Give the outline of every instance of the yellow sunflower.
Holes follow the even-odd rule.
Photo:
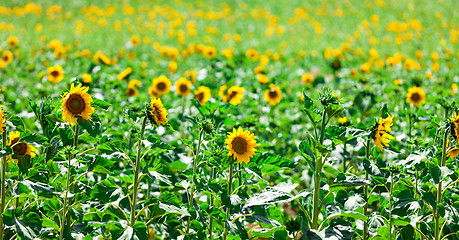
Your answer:
[[[206,57],[210,59],[215,57],[217,55],[217,51],[215,47],[210,46],[206,46],[208,47],[205,47],[203,53]]]
[[[122,80],[127,77],[132,73],[132,69],[133,68],[129,67],[127,68],[123,71],[117,75],[117,79],[120,80]]]
[[[13,60],[13,53],[10,51],[4,51],[1,58],[4,62],[8,64],[12,62]]]
[[[195,96],[194,99],[200,101],[198,102],[202,105],[200,106],[204,106],[206,102],[210,99],[211,95],[211,92],[209,88],[204,86],[201,86],[197,89],[199,90],[194,91]]]
[[[452,146],[454,147],[450,147],[448,150],[447,156],[448,156],[453,159],[454,159],[458,156],[456,155],[459,155],[459,146]]]
[[[168,114],[162,103],[161,99],[157,98],[152,98],[151,100],[151,104],[148,106],[147,111],[147,116],[150,121],[154,124],[158,126],[159,125],[163,125],[167,122],[168,122],[167,116]]]
[[[228,133],[227,139],[224,140],[227,145],[226,149],[227,148],[229,152],[228,156],[233,156],[233,159],[236,159],[240,163],[244,162],[247,164],[249,163],[250,159],[255,153],[257,151],[255,147],[259,146],[258,145],[255,140],[255,137],[253,133],[252,134],[247,130],[244,131],[240,126],[237,130],[233,128],[233,131]]]
[[[233,105],[238,105],[241,101],[243,99],[244,93],[243,95],[244,88],[239,86],[233,86],[230,88],[225,92],[226,88],[227,90],[227,85],[224,85],[220,87],[219,92],[219,96],[224,100],[222,101],[228,102]]]
[[[395,138],[387,132],[391,132],[391,127],[393,124],[393,114],[392,116],[388,114],[388,117],[385,119],[380,118],[379,120],[373,129],[372,134],[374,140],[374,144],[382,151],[383,147],[382,144],[386,145],[384,146],[389,146],[389,141]]]
[[[268,77],[264,74],[262,73],[258,73],[257,75],[257,79],[260,83],[265,84],[267,84],[269,81]]]
[[[172,85],[171,82],[166,76],[162,75],[160,77],[153,79],[153,83],[152,85],[154,92],[155,92],[160,96],[161,96],[169,92],[171,85]]]
[[[175,73],[177,70],[178,65],[177,64],[175,61],[170,61],[169,66],[168,64],[168,69],[170,73]]]
[[[97,51],[93,56],[93,61],[96,63],[102,63],[106,65],[109,65],[111,62],[110,58],[107,57],[103,52],[99,51]]]
[[[458,139],[459,135],[459,115],[454,112],[452,113],[454,113],[454,117],[450,118],[452,121],[452,126],[453,124],[451,131],[452,129],[452,131],[451,135],[452,134],[454,138]]]
[[[306,84],[314,82],[314,76],[313,78],[312,74],[308,73],[306,73],[302,75],[302,80],[304,84]]]
[[[63,66],[58,65],[57,66],[49,67],[47,68],[48,76],[48,81],[53,82],[51,83],[55,84],[63,80],[64,76],[64,71],[62,67]]]
[[[176,93],[182,96],[186,97],[191,91],[191,82],[185,79],[186,78],[181,78],[177,81],[176,86]]]
[[[253,49],[249,49],[246,53],[246,57],[254,61],[256,61],[257,60],[259,55],[257,51],[258,50],[256,50],[252,48]]]
[[[426,98],[426,94],[425,93],[421,87],[413,87],[408,89],[407,97],[406,101],[407,103],[411,103],[416,107],[420,105],[424,102]]]
[[[270,84],[270,89],[265,91],[265,96],[264,94],[265,99],[269,104],[273,106],[279,103],[282,99],[282,93],[279,87],[274,84]]]
[[[135,79],[131,80],[130,80],[128,84],[128,87],[140,87],[142,84],[139,80]]]
[[[4,123],[6,120],[4,116],[4,110],[1,109],[4,105],[0,105],[0,128],[0,132],[4,132],[4,128],[6,128],[6,125]]]
[[[88,84],[92,82],[92,78],[90,74],[89,74],[86,73],[82,75],[82,79],[84,83]]]
[[[14,132],[10,132],[9,137],[10,141],[6,144],[11,147],[14,153],[18,154],[18,156],[23,157],[26,155],[28,155],[32,158],[36,156],[35,152],[36,148],[33,146],[27,143],[23,142],[19,142],[20,136],[20,132],[16,131],[12,131]]]
[[[14,36],[10,36],[7,38],[7,42],[10,48],[14,48],[18,46],[19,42],[18,38]]]
[[[127,96],[137,96],[139,92],[138,91],[135,87],[131,86],[129,86],[126,90],[125,92]]]
[[[61,97],[63,102],[62,101],[61,109],[63,110],[62,117],[64,121],[69,122],[73,126],[78,116],[82,117],[83,119],[88,120],[91,118],[90,115],[95,112],[94,108],[89,104],[93,101],[91,96],[86,92],[90,89],[87,87],[82,87],[82,84],[80,84],[75,88],[73,83],[69,92],[64,93]]]
[[[189,70],[191,71],[185,71],[185,75],[184,73],[186,79],[190,80],[193,84],[197,82],[196,81],[197,71],[193,70]]]

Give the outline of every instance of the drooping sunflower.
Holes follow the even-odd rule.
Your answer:
[[[61,65],[56,65],[58,66],[49,67],[47,68],[48,76],[48,81],[53,82],[51,83],[55,84],[63,80],[64,76],[64,71]]]
[[[1,58],[4,62],[8,64],[12,62],[14,57],[13,58],[13,53],[10,51],[4,51]]]
[[[233,156],[233,159],[237,160],[239,164],[240,163],[244,162],[247,164],[249,163],[250,159],[255,153],[257,150],[255,147],[259,146],[258,145],[255,140],[255,137],[253,133],[252,134],[247,130],[244,131],[240,126],[237,130],[233,128],[233,131],[228,133],[227,139],[224,140],[227,145],[226,149],[227,148],[229,152],[228,156]]]
[[[106,65],[109,65],[111,62],[110,58],[107,57],[103,52],[99,51],[97,51],[93,56],[93,61],[96,63],[102,63]]]
[[[176,83],[176,93],[182,96],[186,97],[191,91],[191,81],[189,81],[184,78],[180,78]]]
[[[6,125],[4,123],[6,120],[4,116],[4,110],[1,109],[4,105],[0,105],[0,129],[0,133],[4,132],[4,128],[6,128]]]
[[[160,77],[153,79],[153,85],[152,83],[153,91],[155,92],[160,96],[161,96],[169,92],[171,85],[172,85],[171,82],[166,76],[162,75]]]
[[[33,158],[37,155],[35,153],[36,149],[35,147],[27,143],[23,142],[19,142],[20,136],[20,132],[16,131],[14,131],[9,133],[9,142],[6,144],[11,147],[14,153],[21,157],[28,155],[31,157],[29,158]]]
[[[456,114],[456,112],[453,112],[454,115],[451,119],[450,117],[451,123],[451,134],[453,138],[458,139],[459,139],[459,114]]]
[[[374,144],[382,151],[383,147],[382,144],[386,145],[384,146],[389,146],[389,141],[395,138],[387,132],[391,132],[391,127],[393,124],[393,114],[392,116],[388,114],[388,117],[385,119],[380,118],[378,122],[375,125],[372,130],[372,136],[374,140]]]
[[[64,121],[69,122],[73,126],[78,116],[82,117],[84,120],[88,120],[91,118],[90,115],[95,112],[94,108],[89,104],[94,101],[91,96],[86,92],[90,89],[87,87],[82,87],[82,84],[80,84],[75,88],[73,83],[69,92],[64,93],[61,97],[63,102],[62,101],[61,109],[63,110],[62,117]]]
[[[407,103],[411,103],[416,107],[420,105],[424,102],[426,98],[426,94],[425,93],[421,87],[413,87],[408,89],[407,97],[406,101]]]
[[[164,107],[160,98],[152,98],[150,104],[147,108],[147,116],[150,121],[157,126],[160,125],[164,125],[167,121],[168,123],[167,115],[168,115],[167,111]]]
[[[273,84],[270,84],[270,89],[265,91],[265,96],[264,94],[265,99],[269,104],[273,106],[279,103],[282,99],[282,93],[280,89],[277,85]]]
[[[132,69],[133,68],[129,67],[127,68],[123,71],[117,75],[117,79],[120,80],[122,80],[127,77],[132,73]]]
[[[211,92],[209,88],[205,86],[201,86],[197,89],[199,90],[194,91],[195,96],[194,99],[199,101],[200,105],[203,106],[204,106],[206,102],[210,99],[211,95]]]

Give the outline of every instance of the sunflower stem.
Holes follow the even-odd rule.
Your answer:
[[[195,155],[194,153],[193,166],[193,175],[192,179],[190,196],[189,203],[189,208],[193,207],[194,197],[194,191],[195,185],[194,178],[196,174],[198,164],[197,166],[197,163],[199,154],[202,143],[203,131],[203,129],[201,129],[199,136],[198,146],[197,147]],[[188,222],[186,230],[186,235],[188,235],[190,226],[191,224],[191,217],[188,217]]]
[[[135,166],[134,165],[133,168],[135,167],[134,177],[133,194],[132,198],[131,213],[131,218],[130,225],[131,227],[135,224],[136,218],[135,219],[136,213],[137,190],[139,183],[140,162],[141,161],[142,141],[144,137],[145,129],[147,122],[147,116],[145,116],[143,121],[142,123],[141,132],[138,144],[138,149],[137,153]]]
[[[232,191],[233,173],[233,163],[231,163],[229,167],[229,173],[228,190],[228,197],[230,197]],[[226,221],[229,221],[230,215],[230,210],[228,206],[226,209],[226,219],[225,223],[223,227],[224,227],[224,232],[223,239],[226,240],[227,238],[227,234],[228,234],[225,224],[226,226]]]
[[[238,177],[239,187],[243,185],[243,181],[242,170],[242,164],[240,163],[238,163],[238,171],[239,169],[238,173]]]
[[[393,177],[394,179],[394,174],[391,172],[390,176],[391,178],[390,192],[389,197],[389,211],[390,209],[389,216],[389,240],[392,240],[392,219],[393,201],[393,186],[394,182]]]
[[[323,155],[322,157],[316,159],[314,173],[314,185],[313,206],[313,217],[311,229],[318,229],[319,225],[319,220],[320,208],[319,210],[320,200],[319,198],[320,194],[320,186],[321,178],[320,173],[321,175],[324,159]],[[326,123],[326,108],[324,108],[322,116],[322,122],[320,136],[320,145],[322,145],[324,140],[325,131]]]
[[[213,219],[212,214],[209,214],[209,229],[208,227],[209,239],[212,240],[213,238],[212,234],[213,226]],[[212,194],[210,194],[210,205],[209,203],[210,211],[211,211],[214,205],[214,198]],[[210,179],[214,179],[215,177],[215,167],[212,167],[210,177]]]
[[[434,216],[435,218],[435,240],[439,240],[441,239],[440,226],[440,220],[439,207],[438,207],[442,202],[442,181],[441,178],[438,184],[437,191],[436,207]],[[448,135],[448,131],[449,130],[445,129],[442,145],[442,156],[440,164],[440,168],[444,166],[446,162],[446,158]]]
[[[1,167],[1,172],[2,170],[1,177],[1,193],[0,212],[0,240],[3,240],[4,231],[3,220],[3,214],[5,206],[6,194],[5,188],[6,186],[6,173],[7,163],[6,156],[2,158]],[[2,147],[5,148],[6,146],[6,141],[7,135],[6,130],[5,130],[2,135]]]
[[[368,202],[369,198],[368,193],[368,185],[365,185],[364,188],[364,195],[366,202],[364,206],[363,213],[366,217],[368,214]],[[370,149],[371,139],[370,136],[367,140],[367,142],[365,148],[366,155],[365,156],[366,159],[369,160],[370,154]],[[368,238],[368,223],[366,220],[364,223],[363,238],[363,240],[367,240]],[[365,178],[367,182],[369,179],[369,175],[367,171],[365,171]]]
[[[67,217],[67,209],[68,195],[70,183],[71,167],[71,162],[72,156],[70,155],[68,155],[68,159],[67,174],[66,184],[64,196],[63,207],[63,211],[61,220],[60,225],[60,232],[59,239],[62,240],[65,228],[64,223],[68,222],[67,223],[67,224],[69,227],[71,223]]]

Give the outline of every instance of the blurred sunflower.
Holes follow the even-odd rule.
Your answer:
[[[109,65],[111,62],[110,58],[107,57],[103,52],[99,51],[97,51],[93,56],[93,61],[96,63],[102,63],[106,65]]]
[[[254,61],[256,61],[257,60],[259,55],[257,51],[255,49],[251,48],[252,49],[247,50],[246,55],[246,57]]]
[[[308,73],[306,73],[302,75],[302,80],[304,84],[313,83],[314,81],[314,76],[313,78],[312,74]]]
[[[197,71],[193,70],[188,70],[190,71],[185,71],[185,74],[184,75],[186,79],[190,80],[193,84],[197,82],[196,81]]]
[[[257,78],[258,82],[262,83],[263,84],[267,84],[269,81],[268,77],[264,74],[263,73],[259,73],[258,75],[257,73]]]
[[[191,82],[187,80],[184,78],[180,78],[176,83],[176,88],[175,86],[176,92],[176,93],[182,96],[186,97],[191,91]]]
[[[162,75],[157,78],[153,79],[152,88],[152,92],[154,92],[161,96],[169,92],[170,88],[172,84],[171,82],[166,76]]]
[[[176,62],[174,61],[170,61],[169,66],[168,64],[168,69],[170,73],[175,73],[177,71],[177,67],[178,67]]]
[[[123,71],[117,75],[117,79],[120,80],[122,80],[127,77],[132,73],[132,69],[133,68],[129,67],[127,68]]]
[[[152,98],[150,104],[147,108],[147,116],[150,121],[157,126],[159,125],[163,125],[167,122],[168,122],[167,116],[168,114],[162,103],[161,99],[157,98]]]
[[[217,54],[217,50],[214,48],[216,47],[208,46],[206,48],[205,46],[203,53],[206,57],[210,59],[215,57]]]
[[[18,38],[14,36],[10,36],[7,38],[7,42],[10,48],[14,48],[18,46],[19,42]]]
[[[374,140],[374,144],[382,151],[383,147],[382,144],[386,145],[384,146],[389,146],[389,143],[390,139],[394,139],[394,137],[387,132],[391,132],[391,127],[393,124],[393,114],[392,116],[388,114],[388,117],[385,119],[380,118],[373,128],[371,136],[372,136]]]
[[[243,99],[244,93],[243,95],[244,88],[239,86],[233,86],[226,91],[226,94],[225,91],[228,85],[224,85],[220,87],[219,92],[219,96],[224,100],[222,101],[228,102],[233,105],[238,105],[241,101]]]
[[[90,115],[95,112],[94,108],[90,104],[93,100],[91,96],[86,92],[90,89],[87,87],[82,87],[82,84],[80,84],[75,88],[73,83],[69,92],[64,93],[61,97],[63,102],[62,101],[61,109],[63,110],[62,117],[64,121],[69,122],[73,126],[78,116],[82,117],[84,120],[88,120],[91,118]]]
[[[282,99],[282,93],[279,87],[274,84],[270,84],[270,89],[265,91],[265,96],[264,94],[265,99],[269,104],[273,106],[279,103]]]
[[[135,87],[128,87],[125,92],[127,96],[133,97],[131,96],[137,96],[139,92],[138,91]]]
[[[1,58],[4,62],[8,64],[12,62],[14,57],[13,58],[13,53],[10,51],[4,51]]]
[[[211,92],[209,88],[204,86],[201,86],[197,89],[199,90],[194,91],[195,96],[194,99],[199,101],[200,105],[204,106],[206,102],[210,99],[211,95]]]
[[[89,74],[86,73],[82,75],[82,79],[84,83],[88,84],[92,82],[92,78],[90,74]]]
[[[425,93],[421,87],[413,87],[408,89],[407,97],[406,101],[407,103],[411,103],[416,107],[420,105],[424,102],[426,98],[426,94]]]
[[[447,152],[448,150],[447,156],[451,157],[450,158],[454,159],[458,156],[456,155],[459,155],[459,148],[458,146],[455,146],[448,148]]]
[[[33,159],[36,155],[35,153],[36,149],[35,147],[27,143],[23,142],[19,142],[20,136],[20,132],[16,131],[12,131],[14,132],[10,132],[9,137],[10,141],[6,144],[11,147],[14,153],[18,154],[18,156],[23,157],[27,155],[31,156],[29,157]]]
[[[4,123],[6,120],[4,116],[4,110],[1,109],[4,105],[0,105],[0,128],[0,132],[4,132],[4,128],[6,128],[6,125]]]
[[[49,67],[47,68],[48,76],[48,81],[53,82],[51,83],[55,84],[63,80],[64,76],[64,71],[61,65],[56,65],[58,66]]]
[[[233,128],[233,131],[228,133],[227,139],[224,140],[227,145],[226,149],[227,148],[229,152],[228,156],[233,156],[233,159],[237,160],[241,164],[242,162],[249,163],[250,159],[255,153],[257,150],[255,147],[259,146],[258,145],[255,140],[255,137],[253,133],[252,134],[247,130],[244,131],[240,126],[237,130]]]

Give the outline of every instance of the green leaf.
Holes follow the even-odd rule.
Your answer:
[[[105,101],[95,98],[93,98],[93,101],[91,105],[95,107],[97,107],[106,111],[111,105],[111,104]]]
[[[445,166],[441,167],[440,167],[437,166],[431,169],[430,168],[431,174],[431,175],[436,185],[447,177],[453,174],[454,172],[455,171],[451,170]]]
[[[12,153],[13,152],[11,147],[7,146],[4,149],[0,150],[0,158],[1,158],[11,155]]]
[[[177,213],[181,215],[182,216],[190,216],[189,212],[188,212],[186,207],[180,207],[180,208],[170,204],[160,202],[158,205],[159,208],[162,209],[168,213]]]
[[[93,114],[93,118],[89,119],[90,120],[85,120],[80,117],[78,117],[78,122],[83,129],[87,130],[87,131],[92,137],[96,137],[99,135],[100,131],[100,127],[101,125],[100,120],[97,116]]]

